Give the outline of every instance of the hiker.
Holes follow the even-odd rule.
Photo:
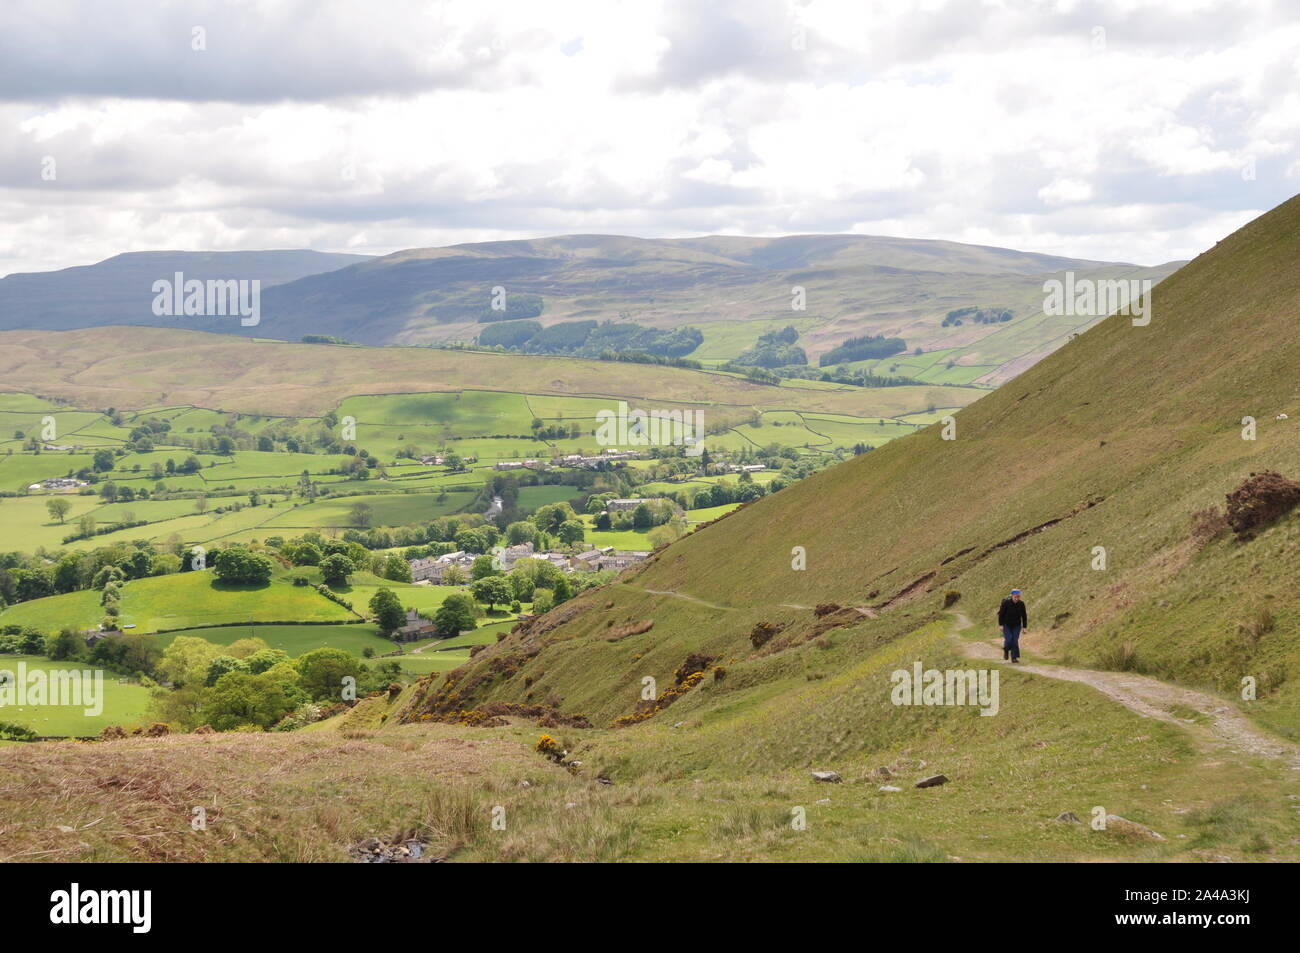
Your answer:
[[[1021,598],[1021,589],[1012,589],[1009,597],[1002,600],[998,612],[998,623],[1002,630],[1004,641],[1003,646],[1004,660],[1009,658],[1014,663],[1019,663],[1019,639],[1021,632],[1027,629],[1027,613],[1025,605]]]

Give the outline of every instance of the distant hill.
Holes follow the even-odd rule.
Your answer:
[[[368,260],[364,255],[324,253],[311,250],[268,250],[221,252],[156,251],[124,253],[92,265],[72,267],[51,272],[11,274],[0,280],[0,330],[23,328],[62,330],[108,325],[176,326],[176,318],[157,317],[152,313],[153,282],[160,279],[172,280],[177,271],[189,279],[259,279],[263,289]],[[184,318],[185,326],[197,330],[223,330],[229,319]]]
[[[703,341],[688,357],[712,365],[733,359],[754,346],[761,335],[792,324],[800,333],[799,345],[812,363],[850,338],[871,335],[902,338],[910,354],[919,348],[931,356],[923,367],[874,366],[854,369],[913,377],[932,383],[998,383],[1041,358],[1096,319],[1042,315],[1043,281],[1071,269],[1079,276],[1163,279],[1180,263],[1149,267],[1057,257],[961,243],[850,235],[814,235],[767,238],[717,236],[692,239],[647,239],[598,235],[574,235],[522,241],[503,241],[406,250],[378,258],[305,252],[145,253],[118,256],[94,266],[0,279],[0,329],[23,327],[70,328],[133,323],[292,340],[318,333],[367,344],[432,344],[473,340],[497,316],[530,318],[548,326],[574,320],[629,321],[660,330],[692,325],[703,331]],[[152,281],[180,269],[191,277],[262,277],[261,323],[248,329],[227,318],[155,318],[150,309]],[[943,323],[950,312],[962,309],[1009,310],[1014,319],[1002,324]],[[503,288],[506,311],[492,311],[493,290]],[[804,288],[804,309],[793,309],[792,288]]]
[[[689,357],[715,363],[734,358],[755,344],[759,335],[791,323],[801,331],[800,343],[812,361],[849,338],[871,333],[902,337],[910,350],[953,349],[944,360],[975,365],[995,383],[1002,365],[1030,355],[1034,360],[1092,322],[1078,318],[1042,320],[1043,280],[1071,269],[1080,275],[1163,279],[1181,263],[1151,267],[1073,259],[950,242],[849,235],[815,235],[768,238],[717,236],[693,239],[647,239],[599,235],[573,235],[533,240],[493,242],[407,250],[281,286],[265,295],[263,333],[291,340],[305,333],[325,333],[360,342],[421,344],[477,339],[495,287],[513,296],[541,297],[541,315],[527,315],[548,325],[571,320],[630,321],[660,329],[691,325],[704,330],[704,344]],[[942,326],[948,311],[967,307],[1008,308],[1035,326],[1026,334],[1019,320],[1003,326]],[[793,287],[805,288],[805,309],[792,309]]]

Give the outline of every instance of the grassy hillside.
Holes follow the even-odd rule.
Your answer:
[[[974,375],[995,374],[998,366],[1035,350],[1034,360],[1092,322],[1084,318],[1042,323],[1042,282],[1061,271],[1159,279],[1173,271],[1174,264],[1150,268],[1072,259],[949,242],[852,235],[809,235],[768,238],[717,236],[695,239],[644,239],[603,235],[571,235],[536,240],[496,242],[407,250],[326,274],[314,275],[267,292],[265,309],[279,327],[331,334],[369,343],[425,343],[476,338],[492,287],[504,287],[509,295],[539,295],[545,307],[538,319],[547,325],[564,320],[631,320],[654,327],[699,326],[706,340],[694,357],[706,360],[734,358],[767,332],[793,322],[804,335],[801,342],[813,359],[850,337],[873,332],[903,336],[911,349],[954,347],[953,359],[965,365],[991,364]],[[1012,307],[1022,333],[1012,347],[1005,326],[942,327],[945,313],[960,307]],[[807,310],[791,311],[791,287],[807,289]],[[302,332],[265,332],[291,339]]]
[[[748,506],[672,546],[616,595],[615,613],[664,619],[645,640],[665,658],[693,649],[744,648],[749,627],[759,620],[790,621],[819,603],[874,606],[882,618],[857,626],[866,633],[903,608],[932,612],[948,588],[961,591],[961,605],[980,623],[989,623],[1000,597],[1014,584],[1025,589],[1031,617],[1030,646],[1094,665],[1107,663],[1124,643],[1133,643],[1136,669],[1230,693],[1246,674],[1261,684],[1261,699],[1253,710],[1293,734],[1300,732],[1294,709],[1300,696],[1300,601],[1290,576],[1300,538],[1300,514],[1294,514],[1246,542],[1225,534],[1202,544],[1192,537],[1192,514],[1217,504],[1254,471],[1272,468],[1299,477],[1300,345],[1293,328],[1300,278],[1290,265],[1300,248],[1300,201],[1294,200],[1229,237],[1157,289],[1151,326],[1135,328],[1127,318],[1112,317],[1019,378],[957,414],[956,440],[944,440],[937,424]],[[709,616],[713,624],[674,622],[676,614],[698,612],[698,604],[641,595],[650,590],[676,593],[723,607]],[[1238,635],[1238,625],[1266,608],[1274,622],[1257,641]],[[555,632],[561,638],[592,629],[591,616],[581,615]],[[602,686],[566,685],[560,694],[599,697]],[[1257,440],[1242,440],[1242,417],[1258,418]],[[807,570],[791,569],[793,547],[807,548]],[[1106,550],[1106,569],[1091,569],[1098,545]]]
[[[86,407],[153,408],[182,404],[255,414],[316,416],[347,398],[363,394],[417,394],[482,389],[540,395],[621,398],[716,406],[719,410],[788,409],[828,413],[893,416],[924,410],[927,405],[963,406],[983,391],[957,387],[911,386],[874,389],[757,385],[734,376],[667,367],[563,358],[411,348],[355,348],[242,339],[184,330],[153,328],[110,328],[61,332],[21,331],[0,332],[0,374],[5,390],[58,398]]]

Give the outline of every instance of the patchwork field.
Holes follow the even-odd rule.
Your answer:
[[[141,685],[128,682],[117,674],[80,663],[52,661],[41,656],[21,655],[0,655],[0,673],[12,673],[15,678],[22,663],[28,672],[87,671],[102,671],[102,711],[98,714],[87,714],[85,705],[0,705],[0,721],[23,725],[43,736],[96,736],[108,725],[135,725],[144,719],[150,700],[150,691]]]

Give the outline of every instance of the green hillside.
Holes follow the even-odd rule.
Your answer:
[[[1018,360],[1035,361],[1096,320],[1088,318],[1046,319],[1042,312],[1042,281],[1069,269],[1079,274],[1163,279],[1181,263],[1149,267],[1081,260],[950,242],[853,235],[798,235],[775,238],[716,236],[693,239],[645,239],[608,235],[566,235],[532,240],[491,242],[406,250],[269,289],[263,302],[268,319],[261,329],[221,328],[233,334],[263,334],[295,340],[302,333],[326,333],[365,343],[422,344],[474,340],[486,325],[491,289],[500,287],[530,308],[513,316],[534,318],[547,327],[563,321],[630,321],[653,328],[699,327],[705,339],[690,357],[712,363],[736,358],[766,333],[794,323],[811,361],[851,337],[866,334],[900,335],[911,350],[950,350],[950,359],[967,369],[940,383],[964,383],[984,376],[1000,383],[1002,366]],[[973,307],[1010,308],[1016,318],[1008,325],[947,327],[942,322],[948,311]],[[804,288],[805,307],[792,311],[792,288]]]

